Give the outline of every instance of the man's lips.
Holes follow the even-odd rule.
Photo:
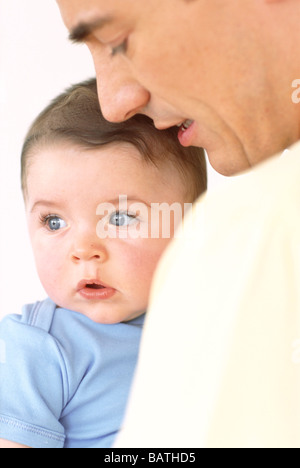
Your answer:
[[[103,300],[111,298],[117,291],[113,288],[96,279],[84,279],[79,282],[76,289],[79,294],[84,298],[90,300]]]
[[[195,138],[196,122],[192,120],[187,120],[187,121],[183,123],[180,127],[178,134],[178,139],[182,146],[186,147],[194,145],[197,146],[195,142]]]
[[[159,122],[154,123],[156,128],[159,130],[164,130],[173,127],[177,126],[179,129],[178,134],[178,138],[181,145],[187,147],[187,146],[191,146],[193,145],[198,146],[194,141],[196,136],[195,133],[196,127],[196,123],[194,120],[190,119],[186,119],[186,120],[176,123],[171,124],[170,121],[167,125],[167,123],[157,123]]]

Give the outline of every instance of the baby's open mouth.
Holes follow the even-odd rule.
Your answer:
[[[102,300],[111,299],[115,295],[116,291],[115,289],[101,282],[97,279],[86,279],[79,282],[77,286],[77,291],[84,299],[91,300]]]
[[[95,290],[104,289],[108,287],[97,279],[84,279],[80,281],[77,286],[77,291],[79,291],[83,289],[91,289]]]
[[[85,287],[89,289],[104,289],[104,286],[103,285],[92,283],[94,284],[86,284],[86,286]]]

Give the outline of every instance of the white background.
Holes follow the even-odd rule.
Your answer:
[[[89,51],[83,46],[75,46],[69,43],[67,38],[68,34],[62,21],[55,0],[0,0],[0,318],[9,313],[20,313],[22,305],[44,298],[45,293],[40,285],[35,269],[34,262],[28,237],[20,185],[20,155],[23,139],[32,121],[43,108],[58,94],[71,84],[95,75]],[[211,170],[209,172],[210,187],[223,183],[224,179]]]

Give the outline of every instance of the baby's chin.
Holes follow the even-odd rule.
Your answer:
[[[128,322],[137,318],[145,313],[145,310],[141,311],[136,311],[134,312],[114,307],[109,304],[100,304],[95,303],[91,304],[78,304],[67,301],[57,301],[61,303],[59,304],[55,301],[59,308],[70,310],[76,313],[83,315],[92,321],[96,323],[109,325],[121,323]]]
[[[116,313],[108,311],[109,312],[102,312],[86,311],[78,310],[77,312],[85,316],[94,322],[101,324],[110,325],[129,322],[135,319],[144,314],[144,312],[138,312],[129,314],[129,313],[116,312]]]

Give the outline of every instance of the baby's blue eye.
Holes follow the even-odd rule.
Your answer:
[[[49,216],[45,221],[45,223],[50,230],[53,231],[57,231],[66,227],[66,225],[67,225],[65,221],[57,216]]]
[[[130,215],[129,213],[125,212],[121,212],[117,211],[111,215],[109,219],[109,223],[117,227],[123,227],[133,223],[136,218],[134,215]]]

